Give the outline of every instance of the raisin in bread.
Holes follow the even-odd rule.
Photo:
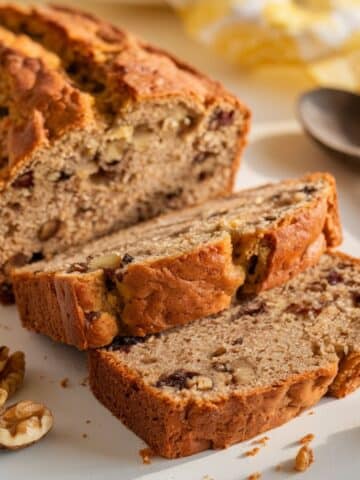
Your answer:
[[[249,438],[285,422],[317,402],[327,392],[340,397],[352,392],[360,383],[360,262],[340,254],[324,254],[318,265],[300,274],[285,285],[246,299],[222,313],[185,326],[147,337],[118,337],[109,347],[89,351],[90,385],[97,398],[130,428],[148,443],[155,452],[169,458],[185,456],[209,448],[221,448]]]
[[[246,107],[216,83],[164,52],[145,43],[131,35],[88,14],[61,7],[18,7],[1,5],[0,10],[0,60],[1,64],[0,133],[0,204],[1,214],[0,291],[3,301],[12,301],[8,275],[12,268],[43,258],[47,259],[73,245],[80,244],[164,211],[198,203],[230,192],[249,123],[249,113]]]
[[[13,277],[16,299],[23,325],[30,329],[49,335],[56,340],[75,345],[80,349],[106,345],[117,335],[146,335],[217,312],[229,306],[233,294],[242,285],[242,290],[255,292],[283,283],[291,276],[316,262],[326,247],[338,244],[341,236],[338,217],[334,179],[326,174],[313,174],[302,179],[283,182],[237,193],[232,196],[158,218],[119,232],[81,248],[71,255],[61,255],[48,263],[44,262],[15,271]]]

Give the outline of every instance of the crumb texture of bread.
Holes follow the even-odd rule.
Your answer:
[[[209,448],[223,448],[233,443],[245,440],[287,421],[314,404],[326,393],[342,396],[354,390],[360,384],[356,358],[360,352],[360,261],[339,253],[324,254],[319,263],[282,286],[249,298],[221,313],[184,326],[144,338],[136,337],[119,337],[107,348],[89,351],[90,385],[96,397],[159,454],[169,458],[185,456]]]
[[[116,335],[141,336],[162,331],[220,311],[228,307],[235,293],[240,297],[244,294],[254,293],[280,285],[296,274],[316,263],[325,249],[338,244],[341,238],[337,209],[335,184],[331,175],[318,173],[294,180],[285,181],[235,193],[231,196],[207,202],[203,205],[178,211],[121,231],[57,257],[48,262],[39,262],[32,266],[16,270],[13,275],[14,290],[22,322],[25,327],[50,336],[56,340],[71,344],[83,349],[108,345]]]
[[[81,245],[121,228],[155,216],[162,212],[200,203],[230,193],[249,126],[249,110],[219,85],[165,52],[146,44],[134,36],[92,16],[69,8],[0,5],[0,62],[2,66],[0,77],[1,94],[0,103],[0,206],[3,217],[0,228],[2,247],[0,254],[0,297],[4,303],[13,301],[9,276],[12,269],[42,259],[48,259],[74,245]]]

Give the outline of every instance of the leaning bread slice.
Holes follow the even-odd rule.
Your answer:
[[[283,283],[291,276],[316,262],[326,247],[336,245],[340,239],[334,179],[326,174],[314,174],[301,179],[283,182],[237,193],[230,197],[168,215],[128,229],[90,244],[70,255],[62,255],[47,263],[43,262],[28,268],[18,270],[13,276],[15,296],[24,327],[49,335],[57,340],[85,348],[106,345],[117,335],[144,335],[160,331],[219,311],[229,306],[232,296],[241,285],[245,291],[255,292]]]
[[[340,254],[325,254],[317,265],[291,280],[285,285],[252,297],[220,314],[149,337],[119,337],[107,348],[89,351],[90,385],[97,398],[130,428],[150,445],[155,452],[169,458],[185,456],[210,448],[221,448],[249,438],[285,422],[317,402],[327,391],[339,398],[354,390],[360,382],[360,262]]]
[[[249,125],[249,111],[241,102],[215,82],[168,54],[143,42],[132,35],[92,16],[69,8],[12,6],[0,4],[0,144],[1,148],[0,161],[0,301],[12,302],[10,275],[12,268],[42,259],[48,259],[70,247],[82,244],[123,227],[157,215],[161,212],[195,204],[230,193]]]

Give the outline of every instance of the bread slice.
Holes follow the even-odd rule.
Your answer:
[[[210,448],[222,448],[247,439],[287,421],[315,403],[326,393],[342,398],[360,385],[360,261],[341,254],[325,254],[317,265],[300,274],[285,285],[246,299],[224,312],[172,330],[147,337],[119,337],[108,348],[89,351],[90,384],[95,396],[133,431],[148,443],[156,453],[169,458],[185,456]]]
[[[0,5],[0,88],[0,207],[1,211],[0,234],[0,297],[4,302],[13,300],[8,276],[12,268],[43,258],[47,259],[71,246],[81,244],[164,211],[202,202],[231,192],[234,176],[249,125],[249,111],[242,103],[216,83],[170,55],[145,43],[131,35],[88,14],[67,8],[53,7],[20,7]]]
[[[334,179],[326,174],[313,174],[302,179],[283,182],[237,193],[232,196],[155,219],[119,232],[81,248],[71,254],[61,255],[49,263],[43,262],[15,272],[13,276],[15,295],[23,325],[28,328],[48,335],[55,339],[84,349],[109,344],[116,335],[146,335],[214,313],[228,307],[234,293],[241,285],[243,291],[257,292],[285,282],[288,278],[317,261],[327,246],[337,245],[341,239]]]

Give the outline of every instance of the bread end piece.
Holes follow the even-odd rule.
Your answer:
[[[326,392],[337,372],[337,364],[333,363],[308,373],[291,377],[279,385],[263,389],[254,390],[242,395],[234,393],[230,396],[214,402],[206,401],[173,401],[153,387],[146,386],[135,374],[113,360],[107,352],[98,350],[89,352],[90,387],[97,399],[128,427],[144,440],[158,454],[167,458],[177,458],[190,455],[211,448],[216,449],[225,448],[235,443],[246,440],[288,421],[306,409],[317,403]]]

